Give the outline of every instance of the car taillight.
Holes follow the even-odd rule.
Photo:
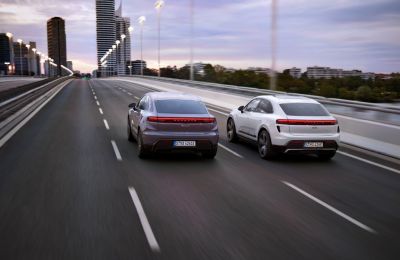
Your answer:
[[[216,122],[216,119],[212,117],[208,118],[209,117],[204,118],[190,117],[163,117],[151,116],[146,119],[150,122],[167,123],[212,123]]]
[[[335,125],[337,124],[337,120],[311,120],[293,119],[277,119],[276,122],[277,124],[286,125]]]

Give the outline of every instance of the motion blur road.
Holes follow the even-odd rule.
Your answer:
[[[373,165],[339,153],[331,162],[320,162],[313,157],[301,156],[287,156],[272,162],[261,160],[253,146],[242,143],[232,144],[227,142],[225,130],[226,112],[211,108],[219,123],[221,144],[215,160],[205,160],[196,155],[164,156],[143,160],[136,157],[137,145],[127,141],[126,126],[128,103],[137,102],[148,89],[132,83],[108,80],[84,80],[76,79],[69,84],[0,149],[0,259],[400,259],[400,174],[380,166],[388,166],[398,170],[398,166],[372,157],[367,159],[383,165]]]
[[[0,91],[2,91],[13,88],[17,87],[37,81],[42,80],[45,78],[41,78],[25,77],[27,78],[21,77],[0,77]]]

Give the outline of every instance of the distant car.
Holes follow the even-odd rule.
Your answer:
[[[181,93],[161,92],[150,92],[143,96],[138,104],[133,103],[129,105],[127,131],[129,140],[132,141],[136,140],[138,144],[138,153],[139,157],[144,157],[156,152],[185,151],[190,151],[201,152],[202,156],[206,158],[214,158],[217,152],[219,134],[216,119],[208,111],[205,105],[198,97]]]
[[[316,154],[321,160],[329,160],[334,156],[338,147],[340,135],[340,130],[337,120],[318,102],[312,99],[298,96],[282,95],[267,95],[265,96],[259,96],[253,99],[245,106],[241,106],[237,109],[232,110],[227,121],[227,134],[229,142],[234,142],[240,138],[257,143],[259,154],[262,159],[272,159],[279,153],[311,153]]]

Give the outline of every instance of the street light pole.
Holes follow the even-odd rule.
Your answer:
[[[141,62],[140,60],[141,66],[141,76],[143,76],[143,27],[144,23],[146,20],[145,16],[140,16],[142,17],[139,17],[138,21],[141,27],[140,39],[141,45],[140,43],[141,47]]]
[[[272,0],[271,13],[271,61],[270,82],[270,89],[272,90],[276,90],[276,41],[276,37],[277,17],[277,0]]]
[[[21,75],[20,73],[21,77],[23,75],[23,71],[22,58],[22,42],[24,42],[20,39],[18,39],[17,42],[19,43],[20,47],[20,63]]]
[[[130,36],[129,41],[130,47],[129,45],[130,57],[130,65],[132,68],[132,54],[131,50],[132,38],[132,33],[134,29],[131,25],[128,29]],[[130,75],[132,75],[131,70],[130,68]]]
[[[194,28],[194,0],[190,0],[190,39],[190,80],[193,81],[194,79],[194,72],[193,61],[194,53],[193,46]]]
[[[26,44],[27,50],[28,50],[27,55],[28,70],[28,76],[30,76],[30,44]]]
[[[161,26],[160,22],[161,18],[161,10],[164,4],[164,1],[162,0],[157,0],[155,4],[155,7],[157,11],[158,25],[158,77],[162,76],[161,75],[160,56],[160,42]]]
[[[15,56],[13,50],[12,52],[13,48],[10,47],[9,49],[10,63],[11,69],[9,73],[8,70],[7,69],[7,73],[8,73],[14,74],[15,72],[15,58],[14,58]],[[11,45],[13,44],[12,41],[13,34],[9,32],[7,32],[6,35],[8,38],[8,44]]]
[[[123,65],[122,69],[123,67],[124,77],[126,74],[126,65],[125,46],[126,43],[125,42],[126,35],[124,34],[122,34],[121,37],[121,57],[123,62],[122,67]]]
[[[112,64],[111,66],[112,60],[112,48],[111,48],[108,50],[110,58],[109,59],[109,65],[107,69],[108,76],[111,76],[111,70]]]
[[[112,45],[112,49],[115,57],[116,59],[116,53],[115,48],[116,50],[116,45]],[[115,72],[114,74],[114,70],[113,69],[112,75],[114,76]],[[112,67],[115,68],[115,65]]]
[[[120,41],[118,40],[116,40],[116,61],[117,69],[116,74],[118,77],[119,71],[119,59],[120,55],[118,55],[118,47],[120,43]]]
[[[34,62],[35,72],[35,76],[37,73],[37,68],[36,53],[37,49],[36,48],[32,48],[32,50],[34,54],[33,58],[34,56]]]

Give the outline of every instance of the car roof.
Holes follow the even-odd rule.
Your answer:
[[[166,100],[170,99],[187,100],[192,100],[198,101],[202,100],[198,97],[194,95],[184,93],[180,92],[150,92],[146,94],[154,100]]]
[[[280,94],[278,95],[266,95],[256,97],[258,98],[265,98],[269,100],[273,101],[279,104],[286,103],[319,103],[319,102],[313,99],[306,97],[298,95],[286,95]]]

